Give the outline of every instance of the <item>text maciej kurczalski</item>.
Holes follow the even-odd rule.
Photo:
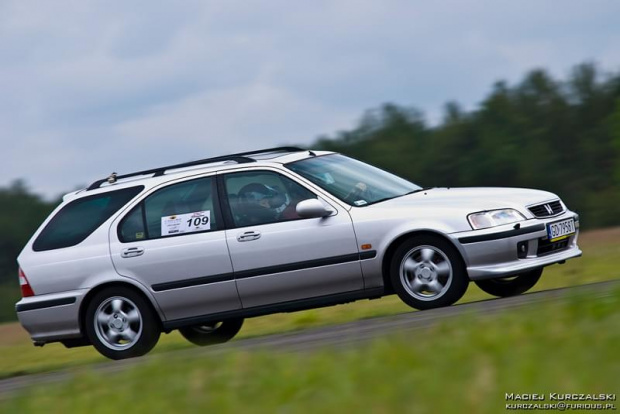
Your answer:
[[[505,400],[510,401],[588,401],[616,401],[616,394],[599,394],[577,393],[505,393]]]

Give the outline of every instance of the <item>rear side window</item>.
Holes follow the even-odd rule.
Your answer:
[[[84,240],[103,223],[144,189],[143,185],[81,198],[71,202],[61,209],[44,228],[33,244],[33,251],[45,251],[68,247],[76,245]]]
[[[213,231],[221,228],[219,217],[216,183],[212,176],[170,185],[155,192],[149,196],[134,208],[121,222],[118,228],[119,240],[124,243],[152,239]]]

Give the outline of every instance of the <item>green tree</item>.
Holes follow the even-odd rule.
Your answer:
[[[0,190],[0,246],[0,283],[9,280],[17,281],[17,266],[16,259],[19,253],[36,229],[49,214],[56,203],[49,203],[44,201],[39,197],[29,192],[23,180],[14,181],[11,186]]]
[[[381,108],[366,112],[358,127],[350,131],[341,131],[335,137],[322,136],[316,144],[319,148],[342,152],[385,168],[422,185],[441,186],[514,186],[539,188],[558,193],[570,207],[580,212],[586,227],[620,225],[620,74],[602,75],[594,63],[575,66],[567,80],[556,80],[543,69],[531,70],[518,85],[511,86],[504,82],[497,82],[477,110],[466,112],[455,102],[447,103],[442,123],[428,128],[418,110],[385,103]]]

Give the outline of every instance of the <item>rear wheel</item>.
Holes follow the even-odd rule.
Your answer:
[[[85,317],[85,325],[86,333],[92,344],[102,355],[115,360],[141,356],[149,352],[156,344],[160,335],[159,323],[149,303],[140,294],[129,288],[123,287],[116,287],[103,290],[95,295],[87,306]]]
[[[437,236],[415,236],[403,243],[395,252],[391,265],[391,281],[394,289],[401,299],[411,307],[422,310],[446,306],[453,304],[463,296],[468,286],[468,280],[462,260],[456,248],[447,241]]]
[[[476,285],[485,292],[498,297],[507,297],[521,294],[532,288],[538,281],[544,269],[540,268],[514,276],[504,278],[475,281]]]
[[[192,343],[199,346],[207,346],[226,342],[232,339],[240,330],[244,321],[243,317],[224,321],[181,328],[179,330],[182,336]]]

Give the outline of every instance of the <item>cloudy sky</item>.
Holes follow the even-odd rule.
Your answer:
[[[389,101],[420,108],[430,120],[439,120],[444,102],[455,99],[473,110],[497,79],[517,82],[527,70],[544,66],[556,76],[565,76],[574,64],[592,60],[607,70],[620,70],[620,4],[617,0],[423,1],[410,0],[260,1],[54,1],[0,0],[0,187],[22,177],[32,190],[50,197],[106,176],[112,171],[122,173],[155,166],[288,143],[308,144],[321,135],[352,128],[365,110]]]

